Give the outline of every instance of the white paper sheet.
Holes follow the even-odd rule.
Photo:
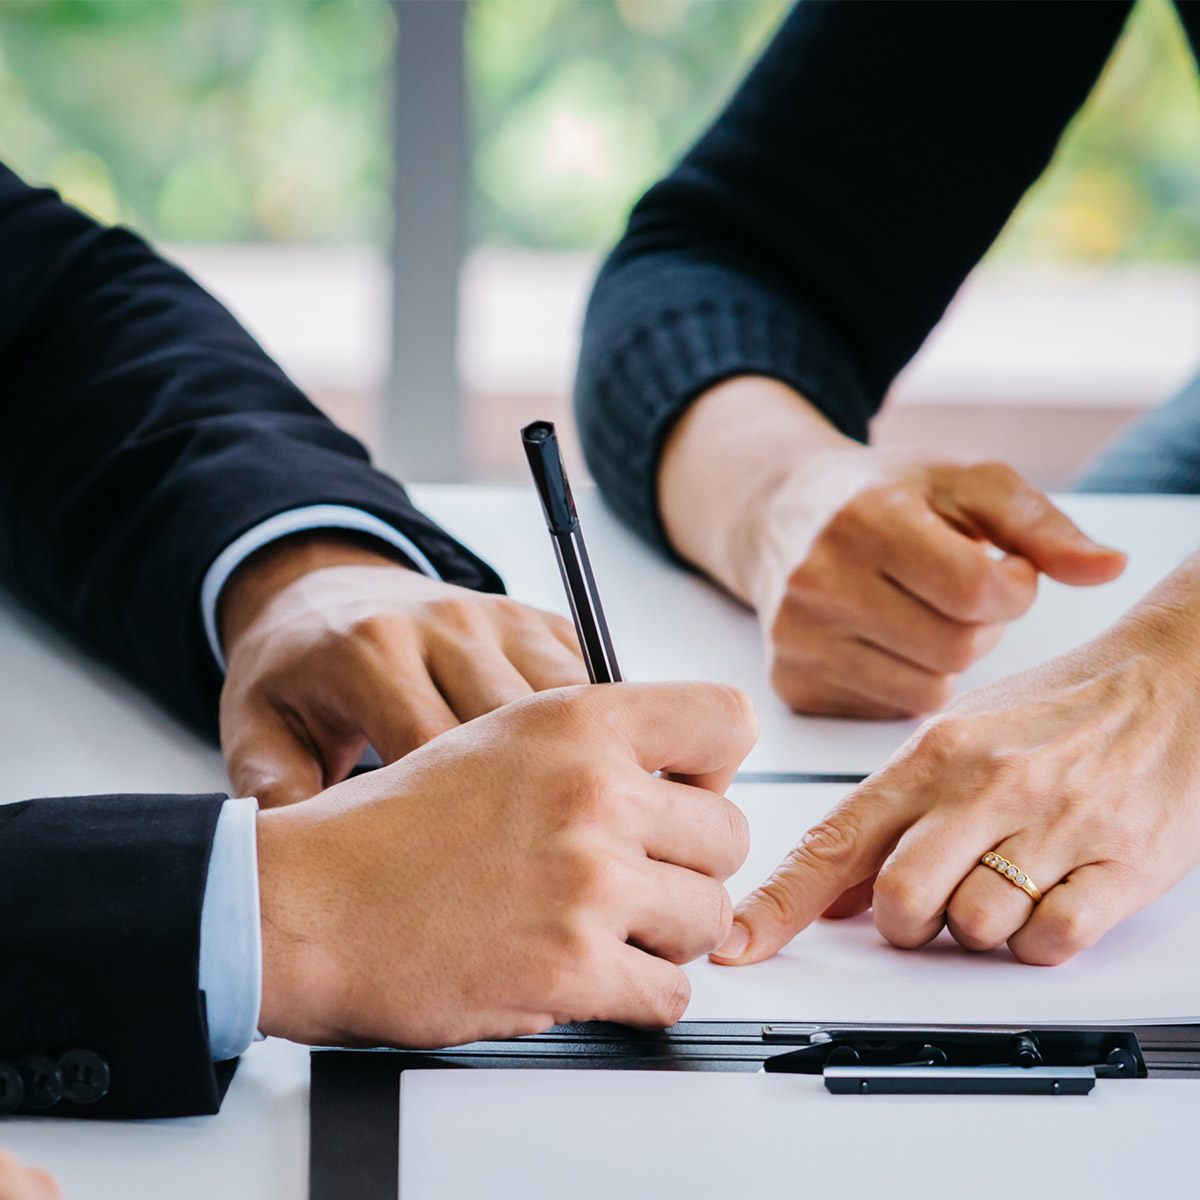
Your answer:
[[[921,951],[902,951],[889,946],[875,930],[870,913],[847,921],[817,921],[772,960],[748,968],[718,967],[704,960],[688,966],[694,994],[685,1018],[779,1021],[867,1021],[911,1023],[1146,1023],[1200,1020],[1200,872],[1196,872],[1155,904],[1112,930],[1098,945],[1059,967],[1033,967],[1020,963],[1004,948],[984,955],[965,952],[945,933]],[[803,832],[830,808],[848,789],[829,785],[740,785],[729,794],[750,818],[751,850],[746,864],[728,885],[735,902],[766,877]]]
[[[728,1200],[745,1197],[887,1197],[892,1200],[1011,1200],[1015,1196],[1098,1197],[1195,1195],[1192,1142],[1200,1113],[1200,1085],[1190,1080],[1100,1082],[1088,1097],[831,1096],[819,1077],[713,1073],[490,1071],[407,1071],[402,1077],[400,1104],[400,1200],[562,1200],[665,1200]]]

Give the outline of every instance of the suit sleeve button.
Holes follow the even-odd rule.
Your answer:
[[[38,1055],[23,1057],[15,1062],[15,1066],[20,1074],[24,1089],[24,1106],[29,1109],[40,1110],[50,1108],[61,1100],[63,1093],[62,1078],[56,1065],[51,1059]]]
[[[62,1094],[64,1099],[75,1104],[86,1105],[96,1103],[107,1095],[111,1081],[110,1068],[106,1061],[93,1051],[85,1049],[76,1049],[67,1052],[59,1059],[58,1068],[62,1082]]]
[[[14,1066],[8,1062],[0,1061],[0,1116],[8,1115],[17,1111],[23,1102],[24,1094],[24,1085],[20,1074]]]

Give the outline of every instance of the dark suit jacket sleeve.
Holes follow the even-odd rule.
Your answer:
[[[665,545],[656,503],[655,476],[663,442],[677,417],[698,394],[725,378],[754,373],[778,378],[808,397],[845,433],[862,440],[890,382],[917,349],[1028,187],[1048,163],[1063,128],[1089,91],[1126,19],[1128,4],[894,3],[801,0],[717,122],[672,172],[642,198],[598,278],[586,318],[575,398],[590,468],[616,510],[648,538]]]
[[[411,538],[449,581],[484,590],[503,590],[494,572],[414,508],[400,485],[370,467],[365,449],[316,410],[221,305],[127,230],[103,228],[47,191],[31,188],[0,166],[0,578],[87,648],[125,670],[194,727],[214,732],[220,679],[202,635],[198,596],[203,575],[215,556],[241,533],[280,511],[317,503],[352,505],[382,518]]]
[[[40,1110],[47,1115],[110,1117],[172,1116],[215,1112],[234,1064],[211,1063],[203,997],[198,982],[200,923],[210,853],[223,796],[108,796],[34,800],[0,806],[0,1066],[18,1064],[32,1077],[70,1052],[84,1050],[99,1056],[112,1072],[106,1096],[88,1105],[60,1100]]]

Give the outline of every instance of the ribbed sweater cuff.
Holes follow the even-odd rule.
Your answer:
[[[776,378],[805,396],[845,434],[865,442],[868,420],[877,407],[848,354],[822,324],[791,306],[741,297],[728,300],[704,300],[689,308],[664,311],[652,321],[636,324],[625,341],[608,350],[602,336],[585,345],[576,386],[576,409],[589,467],[609,503],[642,537],[671,553],[658,509],[656,479],[661,452],[674,423],[697,396],[726,379],[745,374]]]

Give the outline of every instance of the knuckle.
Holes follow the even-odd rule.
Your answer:
[[[936,712],[944,707],[953,695],[957,680],[956,675],[940,675],[923,679],[913,686],[908,696],[908,705],[913,715]]]
[[[548,612],[540,613],[549,626],[563,635],[572,639],[577,639],[577,631],[571,619],[558,613]]]
[[[485,607],[505,618],[521,624],[540,625],[544,614],[533,608],[507,595],[482,595],[468,599],[469,606],[474,609]]]
[[[350,639],[363,659],[374,659],[389,652],[392,644],[392,623],[377,613],[369,613],[357,617],[351,622],[349,630]],[[338,648],[339,639],[335,630],[328,629],[321,649],[336,653]]]
[[[454,726],[454,722],[445,718],[429,714],[418,714],[413,715],[408,728],[409,737],[413,748],[427,744]]]
[[[435,622],[457,632],[468,632],[477,628],[482,619],[478,603],[472,598],[454,593],[446,593],[428,602],[428,613]]]
[[[716,934],[712,944],[714,948],[724,941],[732,927],[734,908],[731,896],[726,888],[722,886],[719,890],[717,900]]]
[[[862,511],[865,518],[871,526],[878,524],[881,518],[894,516],[911,517],[915,495],[912,479],[905,477],[887,482],[865,491],[861,495],[863,503]]]
[[[1007,921],[994,909],[989,909],[975,900],[955,899],[948,910],[948,916],[958,941],[971,949],[991,949],[1001,944],[1012,932],[1012,923]]]
[[[1044,494],[1023,484],[1020,489],[1010,502],[1010,515],[1014,523],[1029,528],[1055,522],[1059,515],[1058,511]]]
[[[785,861],[785,867],[808,867],[814,865],[823,870],[839,870],[849,866],[855,857],[862,832],[857,820],[849,808],[844,808],[831,814],[807,831]]]
[[[824,705],[830,702],[819,686],[815,684],[810,673],[797,668],[796,664],[776,658],[771,664],[769,678],[772,689],[794,712],[811,713],[824,711]]]
[[[499,615],[506,630],[522,644],[535,645],[555,638],[556,631],[564,636],[574,627],[557,615],[530,606],[505,596],[487,598],[494,602],[490,607],[491,612]]]
[[[675,969],[671,981],[651,1003],[652,1018],[655,1024],[668,1027],[677,1023],[685,1013],[691,997],[691,983],[681,969]]]
[[[1033,814],[1041,827],[1048,830],[1062,821],[1062,813],[1056,801],[1051,805],[1038,786],[1036,768],[1025,753],[1002,751],[981,755],[972,774],[972,782],[964,787],[964,798],[975,812],[999,813],[1024,824]]]
[[[245,779],[235,783],[236,794],[254,797],[262,808],[284,807],[296,799],[300,799],[299,790],[293,787],[291,781],[272,775],[259,777],[253,780]],[[235,778],[231,771],[231,778]]]
[[[568,649],[576,654],[580,653],[579,648],[577,631],[571,621],[556,614],[546,613],[544,617],[545,623],[551,635],[565,643],[564,649]]]
[[[603,761],[589,761],[576,765],[570,772],[564,785],[562,799],[565,812],[576,822],[591,823],[604,823],[610,818],[617,796],[610,768]]]
[[[603,898],[611,892],[614,872],[610,860],[605,856],[594,853],[590,847],[576,841],[569,843],[562,853],[556,890],[565,914],[583,913],[603,904]]]
[[[577,688],[557,689],[536,693],[518,701],[506,711],[519,715],[529,726],[532,732],[549,734],[558,739],[576,743],[589,733],[593,723],[592,711],[589,706],[589,693],[600,689],[581,686]]]
[[[819,565],[810,554],[797,564],[788,575],[785,595],[776,624],[777,629],[784,621],[785,616],[792,617],[798,609],[801,612],[808,607],[811,598],[819,596],[828,591],[831,580],[830,572],[820,569]]]
[[[732,925],[733,913],[732,901],[726,889],[719,884],[713,883],[710,894],[696,912],[698,941],[702,943],[702,952],[706,952],[720,945]]]
[[[750,830],[749,821],[745,814],[736,804],[726,801],[726,812],[729,828],[729,845],[733,856],[736,861],[735,870],[743,864],[749,852],[750,844]]]
[[[721,712],[721,719],[724,726],[736,730],[742,735],[740,739],[749,746],[757,739],[759,728],[759,719],[757,709],[753,701],[747,693],[738,687],[727,684],[712,684],[713,691]]]
[[[1084,907],[1074,905],[1042,915],[1040,934],[1044,950],[1054,957],[1056,962],[1061,962],[1090,947],[1097,939],[1099,934],[1092,916]]]
[[[757,708],[753,700],[747,692],[740,688],[732,685],[723,685],[726,689],[727,696],[737,723],[757,733],[759,720]]]
[[[858,545],[875,524],[878,489],[867,489],[854,495],[834,513],[820,535],[826,540],[845,543],[851,546]]]
[[[1034,765],[1026,754],[1014,751],[997,751],[989,755],[987,761],[987,779],[991,787],[1003,795],[1019,796],[1023,798],[1027,796],[1035,773]]]
[[[597,956],[593,943],[582,921],[563,921],[548,942],[549,953],[544,955],[532,970],[534,976],[530,980],[540,1003],[552,1008],[574,997],[578,990],[580,981],[590,975]]]
[[[957,765],[965,759],[974,758],[977,753],[976,738],[970,722],[960,717],[940,717],[929,720],[918,733],[914,752],[917,758],[934,770]]]
[[[1165,831],[1153,829],[1141,822],[1132,824],[1104,809],[1097,811],[1095,795],[1089,798],[1075,793],[1067,793],[1076,819],[1072,822],[1078,845],[1088,848],[1088,858],[1106,860],[1108,871],[1114,883],[1122,887],[1136,887],[1141,868],[1161,861],[1161,838]]]
[[[944,668],[951,673],[960,673],[970,667],[980,655],[980,638],[978,629],[955,630],[946,635],[942,644],[942,660]]]
[[[926,917],[930,903],[929,889],[911,872],[886,866],[881,869],[874,886],[874,903],[876,908],[901,919]]]
[[[1023,481],[1019,473],[1007,463],[997,460],[984,460],[969,468],[971,473],[992,483],[1001,486],[1011,488],[1022,485]]]
[[[743,719],[745,714],[754,712],[753,704],[740,688],[726,683],[705,681],[681,685],[681,693],[686,694],[688,704],[710,706],[715,710],[712,715],[714,720],[734,720]]]
[[[807,561],[794,571],[770,627],[770,641],[773,648],[794,657],[820,655],[830,633],[854,626],[862,619],[858,599],[847,587],[840,564],[835,560],[827,558],[823,561]]]
[[[979,556],[971,561],[970,565],[963,565],[947,578],[945,584],[948,604],[951,610],[950,615],[963,621],[972,621],[980,618],[989,589],[994,568],[990,560],[980,552]]]

